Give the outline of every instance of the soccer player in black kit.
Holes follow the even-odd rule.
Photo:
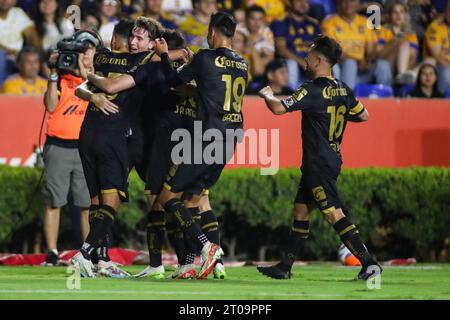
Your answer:
[[[92,101],[89,105],[81,128],[79,150],[84,172],[91,197],[90,218],[90,232],[78,254],[71,260],[83,276],[88,277],[95,276],[91,259],[93,253],[96,248],[105,247],[105,242],[115,219],[117,211],[122,201],[127,201],[128,193],[129,154],[128,153],[127,138],[132,134],[131,123],[139,109],[142,97],[139,90],[133,88],[113,95],[95,95],[91,92],[84,92],[85,96],[77,88],[77,95],[86,100]],[[112,43],[113,51],[105,50],[94,57],[94,67],[96,72],[108,77],[117,77],[134,67],[148,62],[152,57],[154,53],[145,52],[138,54],[129,54],[128,39],[134,23],[122,21],[115,26]],[[99,261],[99,270],[112,277],[125,277],[130,275],[116,267],[106,254]],[[113,107],[120,106],[118,112],[109,113],[97,107],[97,98],[102,100],[106,110],[114,110]],[[80,69],[83,78],[87,78],[87,72]]]
[[[302,176],[294,203],[294,220],[285,254],[281,262],[273,266],[267,267],[258,267],[259,271],[269,277],[277,279],[287,279],[291,277],[291,269],[302,243],[309,237],[309,227],[310,205],[315,205],[323,213],[325,218],[333,227],[352,254],[360,260],[363,267],[356,278],[364,280],[378,275],[383,271],[378,263],[369,253],[359,236],[356,226],[349,221],[342,211],[342,204],[338,194],[337,181],[342,163],[340,148],[347,121],[360,122],[368,120],[368,112],[355,97],[351,89],[343,82],[332,77],[331,67],[340,60],[342,52],[340,45],[334,40],[325,36],[320,36],[314,40],[306,59],[307,69],[311,76],[312,80],[306,82],[292,95],[282,100],[276,99],[270,87],[263,88],[259,93],[270,110],[275,114],[279,115],[298,110],[302,110],[302,139],[303,143]]]
[[[178,72],[172,68],[168,55],[168,47],[164,39],[157,39],[155,50],[161,57],[167,82],[172,87],[195,80],[197,87],[196,99],[197,111],[197,120],[201,121],[203,132],[209,129],[215,129],[222,134],[223,139],[217,139],[210,143],[202,142],[202,137],[192,137],[193,142],[200,140],[202,144],[202,155],[191,154],[193,158],[200,156],[202,163],[181,163],[173,166],[159,195],[157,200],[164,208],[165,212],[176,217],[175,221],[188,236],[201,248],[203,264],[197,278],[202,279],[206,278],[223,252],[219,245],[210,242],[200,228],[193,220],[192,212],[181,202],[181,195],[188,192],[198,198],[207,190],[217,182],[224,167],[232,156],[236,143],[234,134],[238,129],[242,129],[243,122],[241,109],[247,83],[248,73],[248,66],[246,61],[237,53],[231,49],[231,41],[236,29],[236,22],[233,16],[224,12],[219,12],[211,16],[207,38],[210,49],[200,50],[193,58],[191,62],[183,66]],[[222,149],[223,153],[221,159],[211,164],[206,163],[202,156],[204,150],[213,144]],[[233,132],[231,142],[228,138],[230,132]]]

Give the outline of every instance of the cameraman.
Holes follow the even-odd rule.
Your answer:
[[[77,69],[69,72],[58,70],[56,66],[59,54],[55,52],[50,57],[49,61],[50,73],[47,90],[44,96],[44,103],[49,115],[47,123],[47,137],[44,149],[44,174],[43,193],[46,206],[44,224],[44,229],[48,251],[47,259],[45,264],[50,266],[58,264],[57,242],[60,218],[60,208],[66,204],[69,192],[71,193],[74,205],[81,208],[81,226],[84,240],[89,231],[89,224],[88,219],[90,199],[78,150],[78,143],[80,128],[84,118],[88,102],[80,99],[75,94],[75,90],[83,81]],[[85,41],[86,52],[79,54],[78,63],[83,65],[86,69],[93,71],[93,60],[98,43]],[[82,31],[79,35],[83,35]]]

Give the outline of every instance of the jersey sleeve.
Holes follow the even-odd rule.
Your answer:
[[[319,98],[315,92],[313,86],[308,83],[305,83],[297,90],[291,95],[281,101],[282,105],[283,105],[287,112],[289,112],[308,109],[316,103],[317,105],[317,99]]]
[[[205,57],[205,53],[202,49],[198,53],[194,54],[192,60],[178,69],[178,76],[182,79],[184,83],[187,83],[193,80],[199,79],[200,75],[200,67],[201,59],[202,61]]]
[[[362,103],[355,97],[354,93],[351,89],[347,87],[348,96],[347,97],[348,100],[347,103],[349,110],[349,114],[353,116],[356,116],[362,113],[364,110],[365,109]]]
[[[148,64],[136,65],[134,66],[126,72],[128,75],[132,76],[136,85],[141,85],[149,78],[149,74],[151,73],[152,64],[150,63],[146,63]]]

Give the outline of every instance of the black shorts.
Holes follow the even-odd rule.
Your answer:
[[[322,173],[318,170],[310,171],[302,170],[302,175],[297,194],[294,202],[298,204],[305,204],[309,205],[314,204],[322,213],[327,214],[337,209],[342,208],[342,203],[338,195],[337,182],[335,177],[329,176]]]
[[[147,176],[145,188],[145,193],[147,194],[156,195],[160,193],[162,189],[170,168],[172,167],[171,153],[174,143],[170,140],[171,136],[171,131],[166,128],[160,128],[163,129],[156,134],[153,139],[149,154]]]
[[[148,146],[149,142],[149,138],[148,140],[141,131],[133,130],[131,135],[127,139],[127,144],[129,167],[130,172],[134,168],[142,181],[146,182],[147,172],[148,167],[147,166],[149,154],[148,151],[150,147]]]
[[[217,142],[223,150],[223,158],[218,161],[220,163],[215,163],[209,164],[205,163],[205,158],[200,164],[192,163],[188,164],[184,163],[178,165],[174,164],[170,168],[163,187],[175,193],[183,192],[187,192],[198,195],[202,194],[213,186],[218,180],[227,162],[232,158],[236,143],[235,141],[231,148],[231,154],[227,154],[226,145],[220,142]],[[204,143],[201,150],[205,151],[205,147],[210,146],[210,143]]]
[[[114,129],[106,130],[98,130],[91,128],[82,128],[80,132],[79,147],[79,151],[84,173],[91,198],[104,194],[118,192],[122,201],[128,201],[128,178],[129,168],[126,130]]]
[[[183,164],[177,165],[173,164],[170,168],[164,183],[164,187],[174,193],[185,192],[191,193],[197,195],[202,195],[217,182],[226,164]]]

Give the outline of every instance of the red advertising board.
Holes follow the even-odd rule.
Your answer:
[[[344,167],[396,167],[419,166],[450,166],[450,100],[383,99],[361,100],[370,112],[370,121],[363,123],[348,123],[342,146]],[[276,166],[276,161],[282,167],[299,167],[301,158],[301,112],[278,116],[272,115],[266,108],[262,100],[256,97],[246,97],[244,101],[244,117],[246,137],[239,153],[231,167],[263,167]],[[34,165],[33,151],[39,142],[39,131],[44,113],[42,97],[22,97],[0,96],[0,164],[19,165]],[[45,142],[45,136],[40,140]],[[44,135],[46,129],[44,124]]]

